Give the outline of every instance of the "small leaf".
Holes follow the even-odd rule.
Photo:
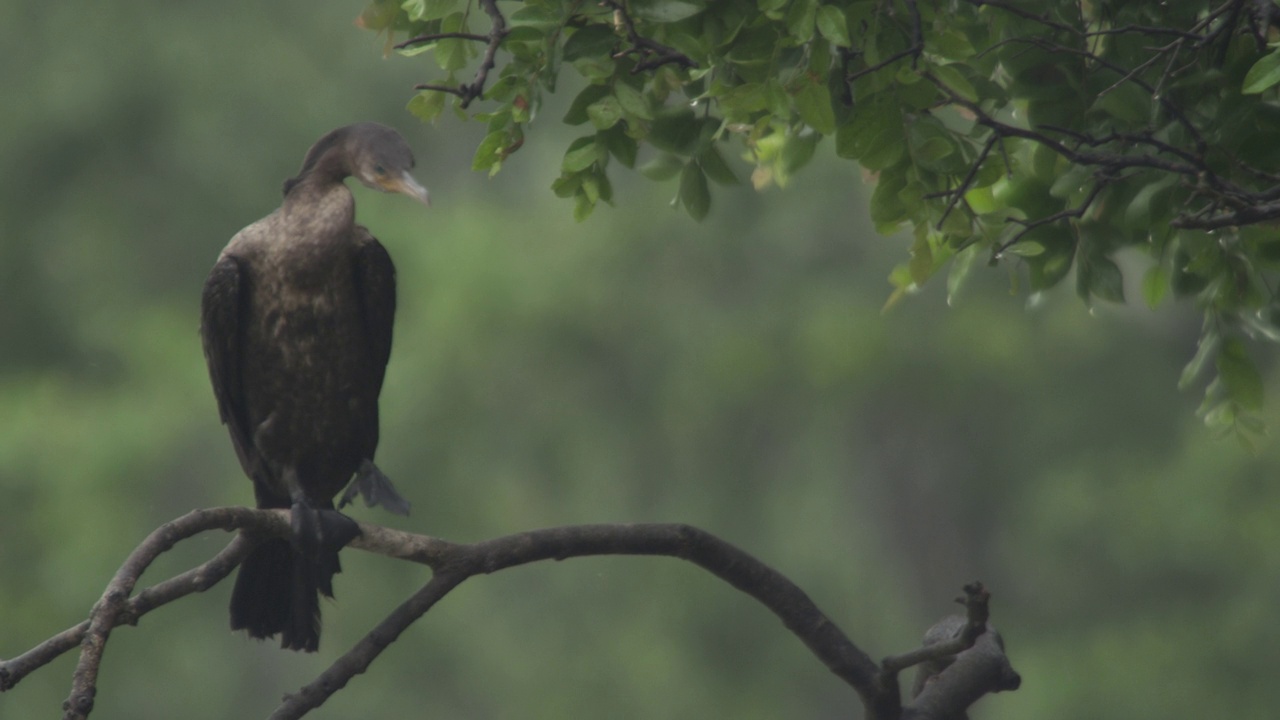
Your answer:
[[[793,174],[811,161],[815,153],[817,144],[821,136],[811,132],[806,132],[801,134],[787,137],[782,147],[780,157],[783,172],[789,175]]]
[[[593,125],[599,130],[606,130],[618,123],[622,116],[622,109],[617,97],[611,96],[606,96],[587,107],[587,115]]]
[[[473,158],[472,169],[476,171],[488,170],[501,163],[501,151],[507,146],[508,134],[505,130],[499,130],[486,135],[479,145]]]
[[[652,124],[647,139],[649,143],[660,150],[683,155],[691,154],[701,134],[701,125],[691,111],[681,110],[676,112],[659,115]]]
[[[1031,240],[1022,240],[1005,249],[1006,253],[1026,258],[1035,257],[1043,254],[1046,250],[1045,246],[1038,242]]]
[[[574,31],[564,43],[561,53],[564,60],[570,62],[584,58],[603,56],[611,55],[618,41],[618,37],[610,26],[599,24],[591,24]]]
[[[631,168],[635,165],[638,148],[636,140],[627,135],[621,126],[615,126],[611,129],[598,134],[598,138],[602,141],[606,149],[626,167]]]
[[[960,72],[954,65],[942,65],[932,67],[933,75],[942,83],[962,98],[971,102],[977,102],[979,98],[977,92],[973,86]]]
[[[1228,396],[1246,410],[1260,410],[1263,405],[1263,382],[1260,374],[1246,352],[1243,343],[1235,339],[1231,339],[1224,344],[1216,362],[1218,373],[1226,388]]]
[[[980,215],[993,212],[1000,207],[996,201],[991,187],[981,187],[967,191],[964,196],[965,201],[975,213]]]
[[[1184,390],[1191,385],[1201,373],[1211,357],[1215,356],[1221,343],[1221,338],[1217,333],[1211,332],[1200,338],[1197,351],[1193,357],[1183,369],[1178,384],[1179,390]]]
[[[618,82],[614,88],[614,94],[622,110],[628,114],[641,119],[650,120],[654,118],[648,101],[642,93],[623,82]]]
[[[803,120],[816,131],[824,135],[835,133],[836,129],[836,121],[829,91],[825,84],[812,80],[805,83],[794,96],[796,108]]]
[[[978,243],[974,243],[957,253],[952,262],[947,279],[947,305],[953,305],[958,298],[972,271],[981,252],[981,247]]]
[[[633,18],[654,23],[674,23],[702,12],[707,9],[707,4],[687,2],[683,0],[632,0],[629,4]]]
[[[445,94],[439,91],[425,90],[420,92],[411,99],[407,105],[407,109],[416,117],[425,122],[433,122],[443,111],[445,103]]]
[[[736,185],[741,183],[727,163],[715,145],[710,145],[697,156],[698,162],[704,172],[710,180],[721,185]]]
[[[934,261],[932,249],[927,239],[927,230],[922,226],[916,226],[922,228],[917,233],[916,238],[910,250],[910,259],[908,263],[908,268],[912,282],[918,286],[922,286],[933,275]]]
[[[573,141],[566,152],[562,164],[562,172],[571,173],[582,171],[601,159],[600,149],[594,136],[584,136]]]
[[[651,180],[662,181],[675,177],[684,167],[685,162],[675,155],[664,153],[642,166],[639,171]]]
[[[1169,288],[1169,275],[1162,265],[1158,264],[1148,269],[1144,275],[1142,283],[1142,294],[1147,306],[1153,309],[1157,307],[1165,296]]]
[[[690,162],[686,164],[681,174],[679,197],[690,216],[700,221],[708,214],[710,203],[710,193],[706,176],[697,163]]]
[[[852,43],[848,31],[847,21],[844,14],[839,8],[832,5],[824,5],[818,8],[816,16],[816,25],[819,32],[833,45],[841,47],[851,47]]]
[[[816,0],[792,0],[786,19],[786,25],[791,36],[801,43],[807,43],[813,38],[815,25]]]
[[[1280,51],[1276,51],[1259,59],[1246,74],[1243,83],[1241,93],[1246,94],[1258,94],[1280,83]]]
[[[563,122],[569,125],[581,125],[589,120],[588,109],[591,105],[606,96],[609,92],[609,87],[602,85],[587,85],[574,99],[564,117]]]
[[[1101,255],[1095,255],[1082,259],[1079,265],[1077,278],[1078,294],[1087,301],[1090,296],[1097,297],[1103,300],[1119,303],[1124,303],[1123,280],[1122,272],[1113,260]]]

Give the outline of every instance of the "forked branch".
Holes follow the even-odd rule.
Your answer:
[[[903,706],[897,687],[896,672],[910,664],[901,659],[878,666],[860,649],[789,579],[744,551],[700,529],[684,524],[582,525],[531,531],[471,544],[462,544],[361,523],[362,535],[352,542],[353,547],[426,565],[434,571],[432,578],[314,681],[287,697],[270,717],[276,720],[302,717],[363,671],[410,625],[467,578],[533,562],[596,555],[663,555],[683,559],[703,568],[762,603],[833,672],[857,692],[871,720],[944,717],[930,708],[962,709],[985,693],[1010,688],[1008,680],[982,675],[969,676],[949,668],[971,666],[960,660],[980,647],[982,638],[995,633],[970,629],[960,634],[961,643],[949,642],[925,654],[930,659],[955,656],[949,667],[937,674],[949,689],[923,693],[913,702]],[[0,662],[0,690],[7,690],[31,672],[77,645],[82,648],[70,695],[64,705],[64,720],[86,718],[92,710],[97,676],[107,641],[116,626],[135,623],[144,613],[193,592],[204,591],[231,572],[260,536],[289,536],[289,511],[231,507],[196,510],[155,530],[125,561],[92,611],[89,620],[59,634],[15,659]],[[211,529],[246,531],[208,563],[129,597],[141,574],[158,556],[181,540]],[[970,627],[979,604],[982,608],[981,627],[985,628],[986,593],[979,584],[966,588],[970,602]],[[1008,667],[1001,648],[995,654]]]

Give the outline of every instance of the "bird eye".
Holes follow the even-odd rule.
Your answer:
[[[378,164],[379,165],[375,165],[374,170],[377,175],[385,175],[386,171],[382,165]]]

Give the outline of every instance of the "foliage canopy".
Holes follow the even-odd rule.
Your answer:
[[[826,137],[836,156],[856,161],[873,184],[871,217],[884,234],[908,228],[914,233],[908,260],[893,270],[891,304],[944,269],[953,294],[979,261],[1011,263],[1033,293],[1055,286],[1075,270],[1076,291],[1084,301],[1125,301],[1125,278],[1116,254],[1133,247],[1149,258],[1135,287],[1152,307],[1169,295],[1194,299],[1205,315],[1199,345],[1180,383],[1190,386],[1211,366],[1217,371],[1200,410],[1210,426],[1236,431],[1242,439],[1257,431],[1263,384],[1243,340],[1280,340],[1273,278],[1280,255],[1274,221],[1280,217],[1280,50],[1269,45],[1277,12],[1272,3],[1226,2],[1130,3],[1072,0],[1026,2],[979,0],[729,0],[707,4],[682,0],[534,0],[511,4],[484,0],[374,0],[359,24],[388,34],[388,46],[405,55],[429,54],[445,78],[419,86],[408,108],[425,122],[436,119],[451,98],[458,113],[489,123],[472,167],[493,173],[520,147],[547,94],[557,92],[565,64],[586,80],[562,120],[584,130],[566,149],[554,193],[573,200],[578,219],[614,197],[609,171],[614,162],[657,180],[678,179],[676,201],[698,220],[710,211],[712,185],[739,184],[744,160],[755,189],[784,184],[809,161]],[[657,152],[637,166],[644,145]]]

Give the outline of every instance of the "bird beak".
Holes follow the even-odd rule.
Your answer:
[[[430,203],[428,190],[420,184],[406,171],[398,177],[390,178],[385,184],[385,189],[391,192],[400,193],[417,200],[429,207]]]

